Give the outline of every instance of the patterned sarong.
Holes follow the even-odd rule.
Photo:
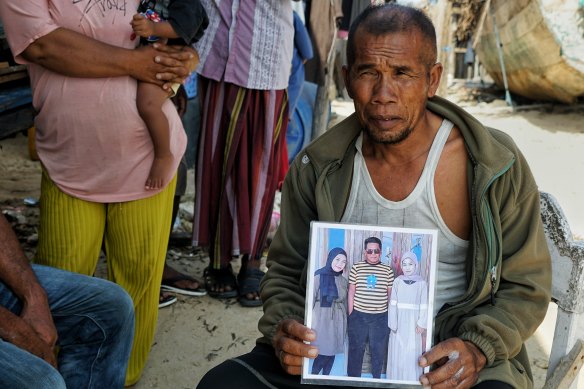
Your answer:
[[[253,90],[199,76],[200,96],[202,100],[202,111],[201,134],[196,171],[196,189],[193,230],[193,245],[207,247],[214,268],[226,267],[233,256],[248,254],[253,260],[261,257],[270,222],[276,188],[280,177],[280,167],[288,120],[286,90]]]

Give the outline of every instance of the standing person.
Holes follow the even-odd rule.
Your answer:
[[[368,237],[364,242],[363,261],[354,264],[351,268],[349,278],[348,307],[348,334],[349,344],[347,368],[347,375],[353,377],[361,377],[363,360],[366,345],[368,344],[371,356],[371,373],[374,378],[380,378],[385,360],[389,331],[387,325],[387,317],[389,297],[391,293],[394,277],[391,267],[381,262],[382,244],[380,239],[376,237]]]
[[[188,46],[201,38],[204,30],[208,25],[208,18],[199,0],[141,0],[138,12],[134,15],[131,23],[134,33],[142,38],[143,43],[160,41],[166,44]],[[169,122],[161,108],[165,101],[176,94],[181,84],[175,82],[170,90],[165,90],[156,84],[145,82],[138,82],[136,101],[139,113],[146,125],[152,139],[154,150],[154,160],[145,184],[146,190],[161,189],[169,183],[163,179],[170,176],[169,171],[174,165],[174,159],[170,147]]]
[[[336,354],[344,353],[344,348],[347,331],[347,279],[342,275],[347,263],[347,253],[341,248],[337,247],[329,250],[326,265],[315,272],[314,283],[314,289],[313,328],[319,335],[313,345],[319,348],[319,354],[315,359],[311,370],[312,374],[318,374],[322,371],[322,375],[329,375],[334,363]]]
[[[202,108],[202,127],[196,171],[196,192],[193,229],[193,245],[208,247],[210,263],[205,273],[206,290],[212,298],[229,298],[238,296],[242,306],[260,306],[259,285],[264,273],[258,268],[270,222],[288,119],[286,89],[290,73],[293,39],[292,11],[290,0],[239,1],[235,0],[201,0],[211,21],[205,35],[195,46],[201,57],[198,73]],[[242,263],[237,282],[230,266],[231,258],[242,255]]]
[[[39,241],[35,260],[40,263],[88,275],[94,274],[103,242],[107,259],[108,277],[123,287],[131,296],[135,306],[136,324],[134,341],[126,379],[126,385],[134,384],[139,378],[152,345],[158,314],[159,289],[168,240],[175,182],[172,178],[185,149],[186,137],[175,108],[168,98],[163,105],[163,111],[169,122],[173,172],[164,178],[169,184],[157,190],[146,190],[144,186],[152,165],[154,152],[150,135],[135,106],[137,80],[156,83],[168,89],[168,82],[182,82],[190,70],[196,66],[196,52],[190,48],[175,48],[158,44],[136,48],[137,39],[132,41],[131,16],[139,1],[128,2],[128,8],[117,2],[105,8],[87,2],[64,0],[33,0],[20,2],[0,0],[0,13],[11,50],[17,62],[27,64],[32,86],[36,133],[36,147],[43,167],[41,187]]]
[[[524,341],[530,337],[545,317],[551,294],[551,262],[540,215],[539,191],[525,159],[510,137],[502,132],[486,127],[458,106],[435,95],[442,72],[442,65],[436,62],[437,49],[434,25],[424,13],[414,8],[391,4],[366,9],[352,24],[348,39],[345,78],[356,112],[313,142],[296,158],[289,171],[282,192],[281,223],[270,248],[267,273],[262,283],[263,314],[257,326],[263,335],[251,352],[218,365],[203,377],[198,389],[221,387],[258,388],[265,382],[279,388],[302,388],[299,375],[304,358],[315,358],[319,350],[310,344],[319,336],[302,324],[304,319],[307,263],[311,220],[347,222],[416,228],[434,228],[438,230],[438,257],[432,349],[418,358],[419,367],[435,366],[433,370],[418,377],[423,386],[435,388],[480,389],[533,388],[533,380]]]
[[[30,265],[6,219],[0,214],[0,372],[0,387],[15,389],[42,388],[53,389],[78,388],[123,388],[134,331],[134,319],[132,301],[123,289],[108,281],[39,265]]]
[[[428,294],[427,282],[419,274],[419,264],[417,256],[412,252],[407,252],[402,255],[400,263],[403,274],[395,279],[391,294],[388,318],[388,325],[390,329],[387,366],[387,378],[392,380],[417,381],[424,371],[418,364],[418,360],[425,349],[424,341],[427,328]]]

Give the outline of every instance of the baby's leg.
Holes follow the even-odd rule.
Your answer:
[[[168,120],[161,107],[169,96],[169,93],[163,90],[160,86],[144,82],[139,82],[137,93],[137,107],[140,115],[144,121],[150,133],[154,147],[154,160],[147,180],[145,184],[146,189],[159,189],[164,187],[167,183],[163,178],[171,176],[169,171],[172,167],[172,155],[170,151],[170,133]]]

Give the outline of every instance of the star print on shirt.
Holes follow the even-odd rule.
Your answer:
[[[377,276],[374,274],[372,274],[367,276],[367,289],[375,289],[375,288],[377,284]]]

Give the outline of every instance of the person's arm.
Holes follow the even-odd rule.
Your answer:
[[[304,323],[305,311],[307,262],[309,247],[310,222],[317,219],[314,191],[316,181],[314,174],[307,171],[300,171],[311,167],[303,166],[301,161],[297,158],[291,166],[282,189],[281,212],[281,222],[270,247],[267,262],[268,270],[261,283],[261,296],[264,313],[259,322],[259,329],[270,344],[276,332],[278,324],[285,319],[294,319],[299,322]]]
[[[515,149],[516,161],[512,168],[490,188],[492,199],[501,205],[497,217],[500,222],[500,233],[502,237],[501,256],[502,260],[498,264],[497,282],[493,304],[486,295],[485,302],[464,315],[457,326],[455,337],[440,342],[421,358],[420,365],[424,367],[441,360],[442,366],[423,376],[422,383],[436,384],[442,383],[450,387],[467,388],[473,385],[482,369],[503,360],[507,360],[516,356],[521,350],[525,341],[533,334],[545,316],[551,296],[551,262],[540,214],[539,191],[523,155]],[[456,380],[459,386],[453,385]]]
[[[165,38],[177,38],[179,37],[170,23],[166,21],[154,22],[151,20],[138,13],[134,14],[131,23],[133,31],[139,36],[142,37],[147,38],[151,36],[155,36]]]
[[[58,28],[45,35],[40,37],[30,44],[21,54],[23,58],[57,73],[73,77],[84,77],[89,78],[125,76],[130,76],[139,80],[161,85],[166,81],[172,81],[181,82],[196,65],[191,63],[194,56],[193,50],[174,50],[162,45],[146,46],[135,49],[127,49],[107,44],[65,28]]]
[[[356,292],[356,288],[355,284],[349,284],[348,291],[348,313],[349,315],[352,313],[354,306],[354,297]]]
[[[3,215],[0,215],[0,280],[9,288],[22,303],[22,311],[20,317],[0,306],[0,338],[19,347],[23,348],[56,366],[56,362],[53,351],[57,338],[57,333],[50,312],[45,291],[39,283],[10,225]]]

